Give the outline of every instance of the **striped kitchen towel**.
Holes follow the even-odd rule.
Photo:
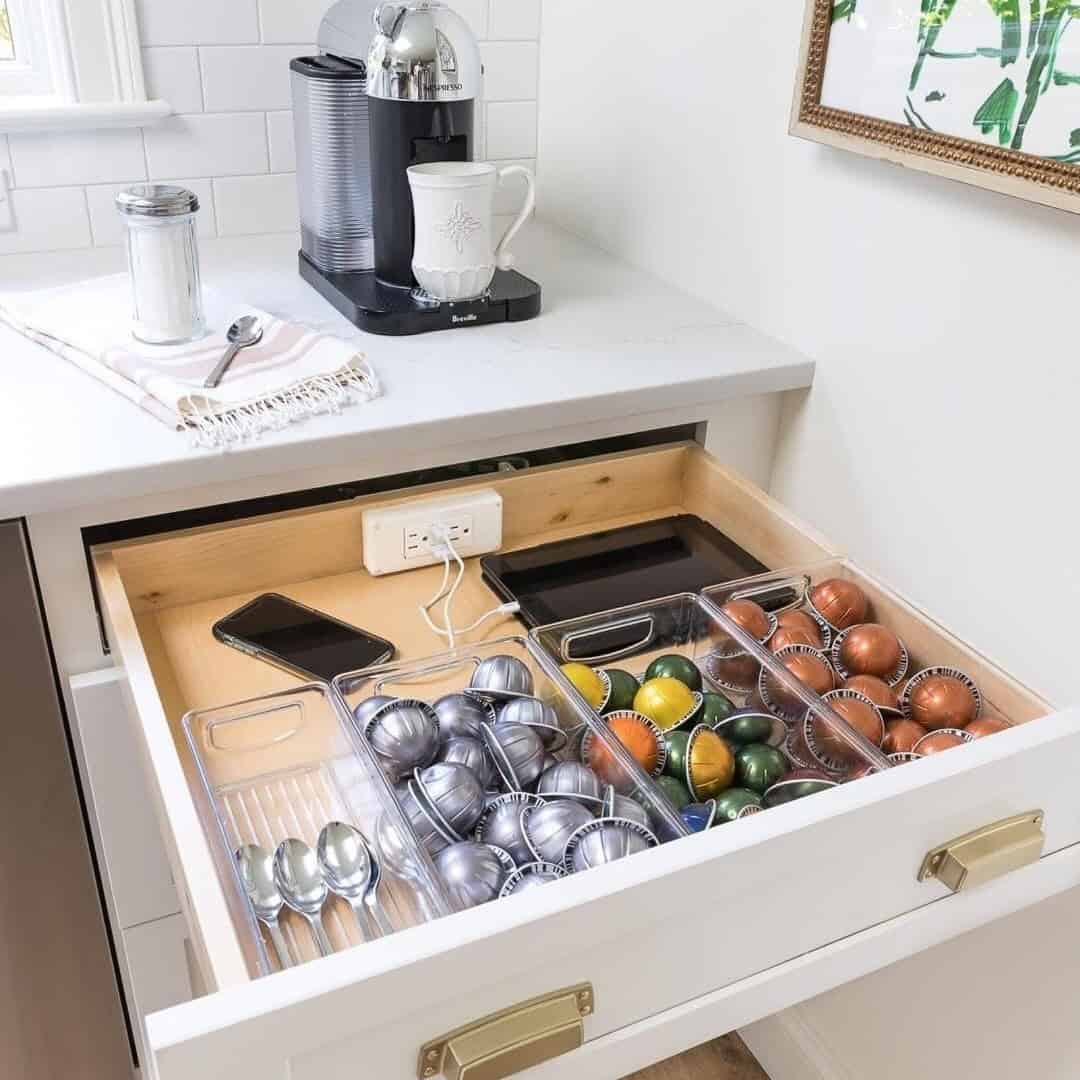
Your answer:
[[[381,394],[379,379],[364,355],[347,341],[274,316],[246,304],[232,302],[210,290],[204,290],[208,324],[213,330],[196,342],[175,346],[152,346],[137,341],[130,333],[131,287],[126,275],[117,275],[53,289],[0,295],[0,321],[68,360],[169,425],[189,431],[198,446],[226,448],[257,438],[260,434],[318,414],[336,412],[355,401],[368,401]],[[259,344],[240,351],[220,386],[210,391],[202,386],[227,347],[225,332],[234,320],[246,314],[256,315],[265,331]]]

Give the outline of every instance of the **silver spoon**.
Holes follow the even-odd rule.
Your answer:
[[[266,925],[280,965],[284,969],[292,966],[291,956],[278,922],[284,900],[275,882],[273,857],[260,845],[244,845],[236,851],[236,857],[243,884],[253,911],[259,921]]]
[[[230,344],[222,358],[204,384],[205,388],[217,388],[238,353],[243,349],[257,344],[263,336],[263,330],[256,316],[248,315],[242,317],[232,324],[227,332],[227,338]]]
[[[331,821],[321,832],[318,842],[318,857],[330,888],[349,903],[353,910],[362,933],[367,937],[391,934],[393,930],[383,914],[378,900],[377,891],[381,876],[380,866],[361,833],[349,824]],[[371,934],[372,923],[367,920],[369,915],[377,931],[376,935]]]
[[[287,839],[279,845],[274,858],[274,878],[287,906],[306,919],[310,926],[320,953],[325,957],[335,951],[326,934],[321,917],[321,911],[328,897],[328,888],[314,851],[300,839]]]

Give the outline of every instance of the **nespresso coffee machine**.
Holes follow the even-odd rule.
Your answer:
[[[412,198],[406,170],[416,163],[475,160],[475,120],[482,91],[483,69],[477,42],[464,20],[439,0],[373,3],[368,0],[342,0],[329,10],[320,31],[321,56],[293,60],[292,73],[302,240],[300,275],[362,330],[380,334],[401,335],[533,318],[541,311],[541,286],[515,271],[498,271],[485,297],[453,304],[429,298],[416,284],[411,271],[414,236]]]

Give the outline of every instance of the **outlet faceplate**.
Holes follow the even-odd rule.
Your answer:
[[[418,568],[443,562],[431,549],[439,540],[432,527],[439,525],[447,531],[458,553],[464,558],[498,550],[502,542],[502,498],[494,489],[486,488],[454,496],[410,500],[391,507],[366,511],[362,515],[364,567],[374,576]]]

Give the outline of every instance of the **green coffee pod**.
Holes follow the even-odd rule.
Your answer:
[[[637,679],[630,673],[620,669],[608,668],[603,671],[610,683],[611,690],[604,708],[605,713],[615,711],[632,709],[634,697],[639,687]]]
[[[742,787],[734,787],[726,790],[716,797],[717,809],[716,824],[733,821],[742,816],[746,816],[763,808],[761,796],[755,792]]]
[[[703,723],[714,728],[722,721],[736,711],[737,706],[724,695],[718,692],[706,691],[703,695],[702,705],[694,719],[696,723]]]
[[[694,692],[700,691],[702,687],[702,678],[698,669],[691,659],[675,653],[659,657],[650,664],[645,673],[645,679],[668,677],[677,679]]]
[[[653,781],[663,792],[679,812],[691,802],[691,797],[684,783],[674,777],[666,775],[662,775]]]
[[[784,754],[776,748],[760,743],[743,745],[736,753],[736,782],[739,786],[762,794],[779,781],[788,770],[788,762]]]

